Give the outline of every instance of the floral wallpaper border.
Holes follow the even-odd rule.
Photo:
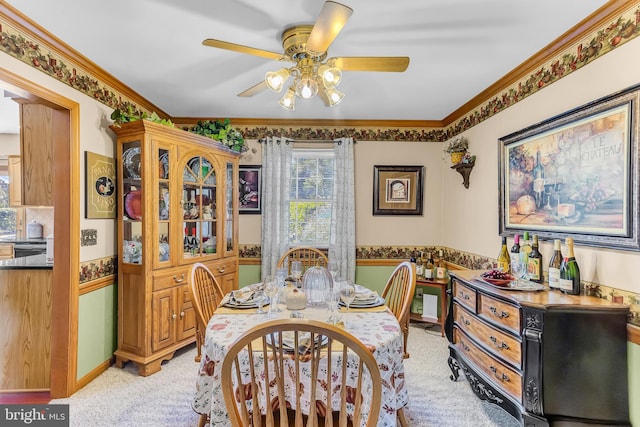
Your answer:
[[[533,73],[512,84],[509,88],[480,105],[446,128],[401,129],[396,128],[371,129],[358,127],[334,129],[323,128],[293,127],[288,128],[263,126],[247,127],[240,129],[245,139],[258,139],[263,137],[276,135],[297,139],[332,139],[348,135],[357,140],[366,141],[429,141],[440,142],[445,141],[465,131],[584,66],[640,35],[640,2],[636,1],[605,27],[593,32],[561,54],[551,59]],[[18,27],[4,15],[0,13],[0,51],[10,55],[114,109],[118,108],[126,110],[130,106],[135,112],[140,113],[140,108],[123,94],[118,92],[76,64],[72,58],[62,57],[28,31]]]
[[[88,282],[105,277],[117,274],[117,256],[112,256],[80,263],[79,279],[80,285]]]
[[[356,251],[356,260],[383,260],[396,259],[400,260],[409,259],[413,252],[417,253],[422,252],[426,254],[430,252],[437,258],[439,251],[443,250],[443,257],[447,263],[475,270],[485,270],[497,267],[497,259],[480,256],[449,248],[434,246],[409,247],[405,246],[357,246]],[[640,327],[640,294],[621,290],[597,283],[582,281],[582,294],[589,295],[630,306],[629,322]],[[239,258],[261,258],[261,253],[260,245],[240,245]]]

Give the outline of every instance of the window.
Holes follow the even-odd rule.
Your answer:
[[[331,240],[331,225],[333,205],[335,201],[334,186],[335,163],[333,150],[294,149],[292,157],[289,197],[289,246],[307,245],[317,247],[328,247]]]
[[[7,238],[14,238],[16,233],[16,209],[9,207],[9,179],[7,167],[4,162],[0,164],[0,237]]]

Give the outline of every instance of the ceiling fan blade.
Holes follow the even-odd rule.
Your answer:
[[[323,6],[310,34],[306,44],[306,49],[308,53],[315,56],[319,56],[325,53],[333,41],[340,32],[353,12],[352,9],[342,4],[331,1],[326,1]]]
[[[266,89],[267,89],[267,87],[266,83],[263,79],[262,81],[256,84],[250,88],[242,92],[237,95],[239,97],[250,97]]]
[[[404,72],[407,68],[410,61],[410,57],[339,57],[335,58],[332,58],[327,61],[344,71],[365,71],[388,72]]]
[[[237,44],[213,39],[206,39],[201,43],[206,46],[229,50],[252,55],[263,57],[268,59],[279,60],[289,60],[289,58],[280,53],[273,52]]]

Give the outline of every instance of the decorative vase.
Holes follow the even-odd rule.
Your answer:
[[[460,163],[465,153],[466,152],[454,152],[450,153],[450,156],[452,164],[456,164]]]

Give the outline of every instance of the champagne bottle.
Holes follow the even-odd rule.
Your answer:
[[[529,238],[529,233],[530,232],[526,231],[524,233],[523,240],[521,244],[520,253],[520,262],[524,263],[528,268],[528,258],[530,253],[532,249]]]
[[[533,238],[532,249],[529,254],[528,261],[528,269],[530,276],[530,280],[537,283],[542,283],[544,279],[543,274],[542,255],[539,251],[538,235],[533,233]]]
[[[502,242],[501,249],[498,256],[497,261],[498,261],[497,266],[498,270],[500,270],[506,273],[510,273],[510,257],[509,253],[507,249],[507,245],[506,236],[502,236]]]
[[[515,271],[517,270],[513,268],[513,263],[518,262],[519,260],[520,245],[519,240],[520,236],[516,233],[514,236],[514,243],[510,250],[511,266],[511,272]]]
[[[567,254],[563,259],[560,269],[559,287],[563,293],[575,295],[579,295],[581,290],[580,283],[580,270],[574,254],[573,239],[571,238],[566,238]]]
[[[424,275],[425,279],[433,279],[433,270],[435,266],[435,263],[432,254],[432,252],[429,252],[428,255],[424,270]]]
[[[561,251],[561,239],[554,239],[554,252],[550,261],[549,266],[548,272],[549,276],[549,285],[550,289],[559,289],[560,267],[563,259]]]
[[[422,277],[424,274],[424,269],[423,256],[422,252],[421,252],[419,257],[416,260],[416,276],[418,277]]]

